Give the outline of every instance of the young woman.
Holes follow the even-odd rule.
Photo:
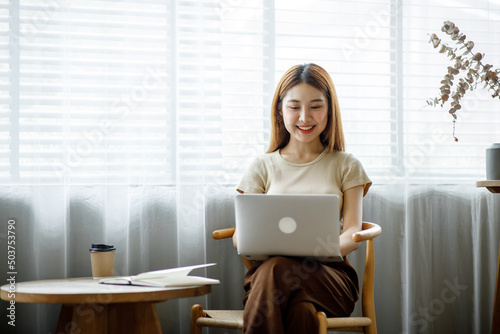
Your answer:
[[[333,82],[327,72],[315,63],[291,67],[284,75],[278,84],[272,104],[272,130],[270,146],[266,154],[254,160],[245,173],[237,189],[241,193],[293,194],[337,194],[340,198],[341,215],[343,219],[343,232],[340,237],[341,254],[345,256],[360,246],[351,239],[352,234],[361,230],[362,200],[371,184],[360,162],[350,154],[344,152],[344,139],[338,102]],[[318,331],[316,312],[323,311],[329,316],[349,316],[359,295],[358,279],[355,271],[348,262],[319,263],[310,259],[275,256],[263,262],[256,262],[245,276],[244,321],[244,333],[270,333],[274,334],[291,333],[314,333]]]

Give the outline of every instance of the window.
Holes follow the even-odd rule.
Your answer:
[[[2,0],[0,3],[0,178],[5,180],[9,179],[10,163],[11,152],[9,142],[10,132],[15,130],[10,130],[12,126],[10,122],[11,112],[9,103],[10,101],[9,97],[12,85],[12,79],[9,80],[10,66],[10,59],[12,55],[12,52],[9,47],[9,23],[12,27],[16,22],[9,22],[9,2],[8,0]],[[13,72],[10,76],[14,76]]]
[[[463,108],[459,111],[456,126],[456,135],[459,141],[454,143],[452,132],[452,118],[447,109],[424,107],[423,99],[438,96],[440,83],[447,71],[447,67],[453,64],[445,55],[441,54],[428,43],[429,38],[428,34],[436,33],[445,41],[452,43],[440,29],[444,20],[452,20],[466,36],[475,43],[474,51],[485,53],[485,62],[493,64],[496,69],[500,68],[500,3],[492,1],[466,1],[458,2],[440,1],[425,6],[417,1],[407,1],[403,5],[402,58],[402,96],[405,167],[408,175],[420,177],[431,175],[442,178],[449,177],[453,180],[460,178],[473,178],[477,180],[485,178],[485,149],[500,138],[500,99],[492,99],[491,94],[479,86],[477,90],[467,93],[462,102]]]
[[[394,34],[397,25],[395,12],[388,1],[349,2],[343,1],[290,2],[286,1],[276,1],[276,68],[278,76],[295,63],[302,63],[306,60],[320,64],[329,71],[335,84],[341,110],[344,130],[346,138],[346,150],[354,154],[374,173],[381,175],[396,175],[401,172],[399,160],[401,156],[398,146],[399,137],[397,120],[398,112],[396,82],[398,76],[395,57],[397,53]],[[360,13],[359,9],[361,5],[367,8]]]
[[[171,71],[169,50],[173,49],[168,7],[160,1],[140,2],[86,1],[23,1],[19,6],[12,0],[10,6],[10,110],[10,164],[6,165],[11,180],[20,182],[105,181],[125,180],[131,182],[142,182],[152,174],[156,178],[169,178],[173,174],[169,159],[175,147],[175,133],[169,128],[175,118],[174,107],[170,102],[174,90]]]
[[[15,1],[0,0],[0,73],[0,168],[0,180],[5,183],[146,183],[177,184],[236,183],[252,158],[266,151],[269,138],[269,107],[276,83],[285,70],[298,63],[317,62],[332,74],[339,98],[348,151],[359,157],[372,177],[435,177],[441,181],[484,177],[484,151],[491,143],[497,141],[500,128],[499,102],[480,89],[467,94],[456,127],[457,143],[453,141],[451,118],[444,109],[427,107],[425,101],[439,92],[440,82],[451,62],[428,43],[428,34],[439,33],[443,21],[452,19],[495,67],[500,67],[500,5],[492,1],[433,2],[368,0],[364,1],[246,1],[242,0],[166,1],[159,0],[137,1]]]

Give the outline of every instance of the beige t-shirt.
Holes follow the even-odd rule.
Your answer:
[[[246,193],[289,194],[337,194],[340,199],[340,208],[342,212],[343,202],[343,192],[356,186],[364,185],[364,196],[372,184],[358,159],[351,154],[344,152],[336,151],[328,153],[326,149],[314,160],[307,163],[293,163],[286,160],[280,155],[279,150],[261,156],[255,159],[247,169],[237,189]]]

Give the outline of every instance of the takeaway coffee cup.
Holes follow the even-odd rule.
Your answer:
[[[92,247],[89,249],[91,258],[92,274],[93,278],[99,278],[104,277],[113,276],[114,260],[114,256],[116,248],[112,245],[102,244],[92,244]]]

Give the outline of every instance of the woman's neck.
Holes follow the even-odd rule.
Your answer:
[[[293,163],[305,163],[310,162],[314,160],[324,151],[325,147],[319,141],[316,143],[296,143],[290,142],[283,148],[280,151],[281,156],[286,160]]]

